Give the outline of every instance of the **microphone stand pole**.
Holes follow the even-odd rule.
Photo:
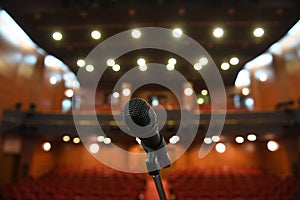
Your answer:
[[[158,194],[160,198],[160,200],[166,200],[166,197],[162,182],[160,176],[159,164],[157,158],[157,157],[154,152],[150,151],[148,151],[148,155],[146,159],[146,165],[148,170],[148,174],[153,177]],[[157,170],[152,170],[155,169]]]

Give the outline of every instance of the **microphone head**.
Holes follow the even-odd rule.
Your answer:
[[[145,126],[149,124],[150,124],[151,120],[149,115],[149,111],[151,108],[149,104],[147,102],[140,98],[133,98],[135,99],[131,99],[128,103],[129,115],[133,121],[134,122],[138,125],[141,126]]]
[[[133,136],[138,137],[142,137],[146,138],[152,136],[148,134],[154,127],[157,128],[157,123],[156,114],[149,104],[144,100],[140,98],[134,98],[132,99],[126,103],[122,112],[123,118],[130,132],[132,132]]]

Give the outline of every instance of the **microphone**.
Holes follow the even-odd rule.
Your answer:
[[[163,136],[158,130],[157,120],[157,116],[155,112],[148,103],[144,100],[140,98],[134,98],[125,104],[122,114],[123,114],[123,118],[128,129],[131,132],[132,136],[139,138],[141,140],[141,144],[144,149],[147,153],[151,152],[155,152],[156,157],[160,167],[170,167],[170,160],[167,151],[167,146]]]

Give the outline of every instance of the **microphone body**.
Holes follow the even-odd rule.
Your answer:
[[[170,161],[169,156],[167,152],[167,146],[163,136],[159,131],[157,121],[157,117],[154,111],[146,101],[140,98],[133,98],[124,106],[123,115],[124,120],[127,127],[133,136],[138,138],[141,140],[141,144],[144,149],[147,153],[154,153],[161,168],[162,167],[170,167]]]

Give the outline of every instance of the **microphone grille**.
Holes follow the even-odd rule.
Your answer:
[[[146,101],[140,98],[134,98],[129,101],[129,114],[131,118],[137,125],[142,126],[147,126],[151,121],[149,114],[150,106]]]

